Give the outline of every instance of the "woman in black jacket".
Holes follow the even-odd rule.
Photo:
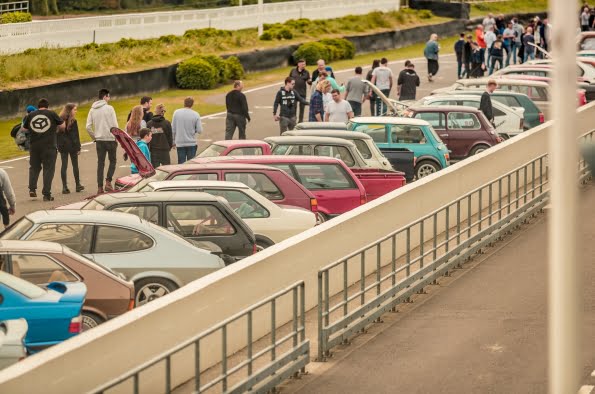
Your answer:
[[[76,192],[80,192],[84,190],[84,186],[80,182],[78,162],[78,155],[80,155],[81,147],[78,126],[77,122],[75,118],[77,111],[77,105],[72,103],[67,103],[59,116],[65,121],[65,130],[57,132],[57,145],[61,158],[61,177],[63,185],[62,194],[70,194],[67,184],[67,176],[68,158],[70,157],[72,164],[76,188]]]

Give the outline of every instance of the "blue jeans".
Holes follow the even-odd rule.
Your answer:
[[[348,101],[351,107],[355,117],[361,116],[362,108],[362,104],[361,102],[353,101],[349,100],[351,101]]]
[[[527,53],[525,48],[525,50],[523,62],[525,62],[529,59],[534,60],[535,58],[535,52]]]
[[[192,146],[182,147],[177,147],[178,164],[182,164],[189,160],[194,158],[196,155],[197,149],[197,145]]]
[[[387,107],[385,103],[379,98],[376,98],[376,116],[381,116],[385,115],[387,111]],[[381,89],[381,92],[388,98],[390,93],[390,89]]]

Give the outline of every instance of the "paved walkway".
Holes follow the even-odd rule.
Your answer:
[[[284,387],[284,392],[315,393],[500,393],[546,393],[547,387],[547,214],[540,216],[496,249],[487,259],[442,285],[426,299],[420,298],[420,305],[405,312],[397,320],[386,319],[382,329],[359,337],[351,345],[336,349],[334,358],[328,363],[313,363],[308,367],[309,375]],[[584,219],[581,224],[579,256],[583,265],[584,291],[584,328],[581,378],[585,386],[595,384],[595,300],[595,190],[592,184],[581,192],[581,211]]]

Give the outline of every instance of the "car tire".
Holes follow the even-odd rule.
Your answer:
[[[105,320],[96,314],[91,312],[86,311],[82,311],[82,330],[83,332],[91,329],[103,323]]]
[[[490,148],[489,146],[485,145],[477,145],[479,146],[475,146],[470,152],[469,156],[473,156],[486,150]]]
[[[318,225],[323,223],[329,220],[329,218],[325,214],[321,212],[317,212],[316,215],[316,224]]]
[[[156,277],[146,278],[140,280],[135,283],[135,306],[140,306],[170,293],[178,288],[178,286],[168,279]]]
[[[417,164],[415,168],[415,175],[417,179],[420,179],[424,177],[432,174],[439,171],[441,169],[439,165],[432,161],[428,160],[423,160]]]
[[[258,252],[263,250],[273,245],[274,244],[273,242],[262,239],[258,239],[256,240],[257,252]]]

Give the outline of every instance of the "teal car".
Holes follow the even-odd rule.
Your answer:
[[[415,175],[417,179],[427,176],[449,166],[450,162],[449,150],[429,123],[423,120],[417,119],[394,117],[359,117],[351,119],[347,126],[350,131],[363,132],[371,136],[375,143],[385,156],[396,150],[409,150],[414,153],[415,161]]]

